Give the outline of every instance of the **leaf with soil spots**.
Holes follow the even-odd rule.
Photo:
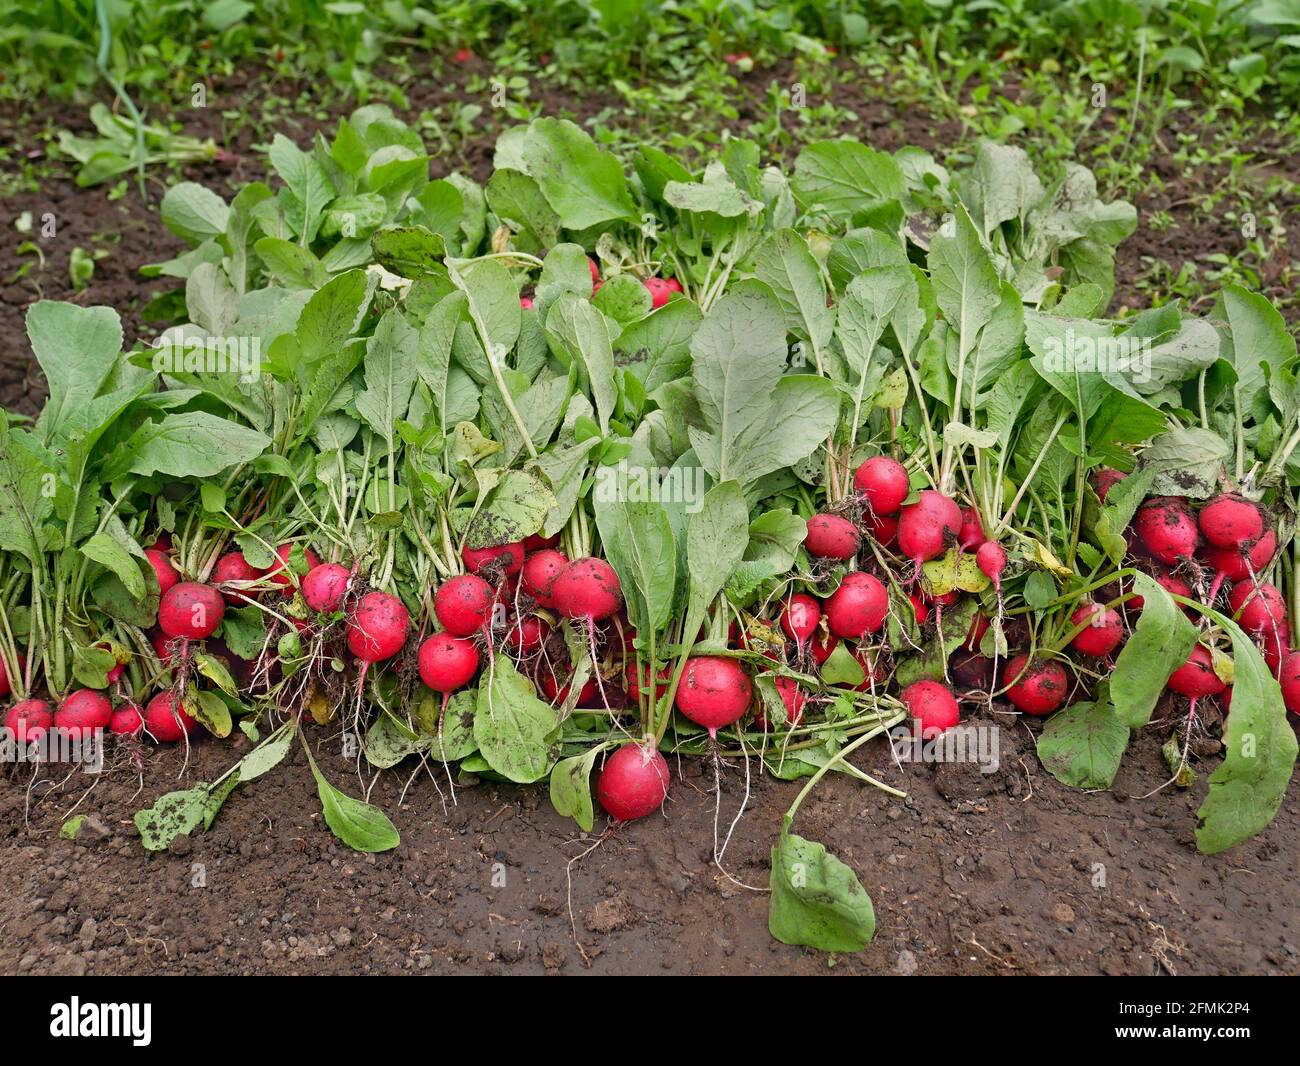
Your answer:
[[[1196,640],[1196,630],[1165,588],[1145,574],[1137,573],[1133,579],[1133,591],[1144,598],[1144,606],[1135,629],[1119,654],[1111,678],[1110,693],[1118,721],[1129,728],[1140,728],[1146,724],[1172,672],[1185,662]]]
[[[491,547],[517,542],[539,531],[547,514],[556,504],[554,496],[537,475],[528,471],[512,470],[504,473],[470,522],[466,532],[466,546],[472,549]]]
[[[175,837],[192,833],[205,819],[205,809],[210,793],[210,787],[201,783],[194,788],[170,792],[159,798],[151,808],[135,812],[134,821],[140,835],[143,846],[149,851],[164,851]]]
[[[417,713],[422,729],[434,739],[430,751],[448,763],[462,760],[473,754],[478,748],[474,735],[474,721],[476,692],[468,690],[463,690],[454,694],[448,702],[445,714],[441,714],[441,699],[431,694],[426,695],[418,705]],[[442,718],[439,737],[439,721],[440,713]]]
[[[590,774],[597,758],[605,748],[602,743],[579,755],[557,762],[550,776],[550,797],[554,808],[562,817],[572,817],[583,831],[591,832],[594,825],[594,811],[590,785]]]
[[[474,720],[474,735],[482,755],[491,768],[510,780],[521,784],[536,781],[546,774],[551,760],[551,739],[560,723],[554,709],[537,697],[529,683],[505,656],[497,656],[489,670],[485,671],[479,685]]]
[[[1107,789],[1112,784],[1129,741],[1130,731],[1117,717],[1108,699],[1100,699],[1095,702],[1075,704],[1054,715],[1047,723],[1037,742],[1037,751],[1044,768],[1063,784],[1083,789]]]
[[[366,733],[364,740],[364,750],[367,762],[378,769],[388,769],[396,765],[409,755],[428,751],[430,738],[415,733],[385,710],[381,712]]]
[[[782,943],[812,947],[829,952],[856,952],[866,947],[873,938],[876,924],[872,901],[852,870],[818,843],[788,832],[788,826],[772,851],[770,886],[769,932]]]

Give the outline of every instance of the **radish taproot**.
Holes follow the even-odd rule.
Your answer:
[[[1243,581],[1234,585],[1229,595],[1229,605],[1234,616],[1245,633],[1257,634],[1286,623],[1287,619],[1285,599],[1277,587],[1267,582],[1253,583],[1249,581]]]
[[[956,541],[962,525],[961,510],[952,499],[933,489],[922,491],[917,502],[902,508],[899,519],[898,542],[900,551],[916,565],[918,571],[921,564],[942,554]]]
[[[1111,467],[1101,467],[1095,471],[1091,477],[1090,482],[1100,501],[1104,503],[1110,490],[1118,483],[1128,476],[1124,473]]]
[[[158,583],[161,593],[165,593],[180,582],[180,576],[166,553],[156,548],[150,548],[145,551],[146,556],[152,568]]]
[[[139,735],[143,729],[145,724],[144,713],[139,704],[132,701],[128,701],[119,705],[113,712],[109,725],[110,732],[117,736]]]
[[[535,615],[526,615],[516,619],[506,630],[504,641],[505,646],[514,656],[528,656],[540,648],[549,632],[546,622]]]
[[[1291,652],[1280,662],[1279,681],[1285,706],[1290,713],[1300,715],[1300,652]]]
[[[518,573],[524,562],[524,550],[522,542],[512,542],[502,545],[473,549],[467,546],[463,548],[461,553],[463,562],[471,574],[482,574],[491,567],[492,572],[508,574]]]
[[[898,530],[898,520],[896,516],[890,515],[867,514],[862,517],[862,528],[865,533],[873,538],[882,547],[888,547],[895,542]]]
[[[262,577],[265,571],[252,566],[245,557],[242,551],[234,551],[221,555],[212,571],[211,582],[222,590],[223,597],[228,605],[237,607],[247,604],[251,598],[246,592],[239,588],[226,590],[225,586],[233,582],[252,583]]]
[[[479,653],[472,641],[445,632],[432,635],[421,644],[418,654],[418,670],[422,681],[431,690],[445,695],[462,687],[475,675],[479,665]]]
[[[212,586],[191,582],[182,582],[172,587],[161,599],[158,612],[158,624],[164,635],[170,638],[180,638],[186,641],[204,639],[212,634],[221,623],[225,612],[225,601],[220,593]]]
[[[465,574],[450,578],[439,587],[434,597],[434,612],[439,622],[446,631],[457,637],[468,637],[485,628],[489,623],[494,600],[493,588],[483,579],[475,575]]]
[[[854,487],[863,496],[871,511],[878,515],[891,515],[896,513],[911,491],[909,478],[906,468],[898,461],[888,456],[880,455],[869,458],[858,466],[854,476]]]
[[[779,620],[780,627],[795,643],[801,653],[816,630],[821,618],[821,609],[817,599],[805,593],[794,593],[787,600]]]
[[[980,517],[977,509],[973,507],[961,508],[962,520],[958,537],[959,547],[964,551],[975,551],[987,541]]]
[[[338,563],[322,563],[311,570],[302,578],[301,589],[303,598],[309,608],[318,613],[330,613],[342,609],[352,575],[348,567]]]
[[[602,808],[617,822],[631,821],[647,816],[662,807],[668,793],[670,777],[667,763],[650,741],[629,743],[621,747],[606,760],[597,783],[596,796]]]
[[[1006,664],[1003,681],[1011,683],[1006,692],[1007,699],[1023,713],[1035,716],[1044,716],[1058,709],[1065,702],[1069,686],[1068,676],[1061,664],[1053,660],[1038,660],[1031,663],[1028,653],[1020,653]]]
[[[276,549],[274,562],[265,575],[270,583],[283,589],[287,597],[298,582],[297,575],[290,565],[290,559],[295,544],[285,542]],[[320,565],[320,559],[310,548],[304,547],[303,554],[306,562],[307,572]]]
[[[109,727],[112,716],[111,702],[100,692],[89,689],[80,689],[69,694],[59,705],[54,715],[54,726],[58,732],[76,738],[87,738],[95,732]]]
[[[784,705],[787,725],[791,727],[798,726],[802,721],[804,709],[808,699],[807,694],[801,686],[791,678],[782,676],[774,679],[774,685]],[[755,708],[754,725],[759,729],[765,731],[770,727],[763,707],[760,702]]]
[[[1185,663],[1173,671],[1167,682],[1167,689],[1190,699],[1194,710],[1196,701],[1206,696],[1218,695],[1226,688],[1226,683],[1215,673],[1213,658],[1209,650],[1204,645],[1197,643]]]
[[[1221,548],[1210,546],[1203,547],[1198,553],[1198,557],[1216,573],[1206,600],[1211,604],[1216,600],[1218,590],[1224,581],[1239,582],[1262,573],[1272,560],[1277,548],[1277,535],[1270,527],[1252,546]]]
[[[642,284],[652,297],[652,310],[657,309],[665,305],[671,297],[673,290],[663,278],[646,278]]]
[[[676,707],[685,717],[708,730],[711,737],[715,737],[717,730],[732,724],[742,717],[750,705],[753,695],[752,683],[737,660],[718,656],[696,656],[688,659],[675,699]]]
[[[882,583],[875,576],[856,570],[846,575],[840,585],[825,602],[825,611],[831,633],[840,638],[857,639],[880,630],[888,613],[888,593]]]
[[[957,700],[951,691],[940,683],[930,680],[923,680],[914,683],[903,690],[899,698],[912,717],[918,721],[922,736],[925,740],[935,736],[958,724],[960,717]]]
[[[849,559],[859,550],[860,536],[855,526],[847,519],[837,515],[821,513],[808,519],[804,545],[809,554],[816,557],[843,560]]]

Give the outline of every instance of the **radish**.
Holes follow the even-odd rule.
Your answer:
[[[1263,657],[1271,672],[1276,676],[1282,659],[1291,651],[1289,625],[1284,622],[1277,626],[1266,628],[1262,633],[1255,635],[1255,640],[1261,651]]]
[[[570,684],[560,685],[552,669],[545,668],[540,671],[537,679],[538,685],[548,701],[554,704],[563,704],[568,697],[570,690]],[[598,697],[600,693],[600,687],[594,677],[588,677],[579,693],[576,706],[583,708],[598,706]]]
[[[818,666],[823,665],[829,658],[840,641],[837,636],[826,631],[819,629],[811,643],[810,647],[813,658]]]
[[[964,551],[974,551],[984,544],[987,540],[977,509],[973,507],[961,508],[962,521],[958,537],[960,548]]]
[[[554,608],[553,587],[555,580],[569,564],[567,557],[561,552],[551,549],[544,549],[535,552],[526,558],[521,571],[520,582],[522,589],[543,608]]]
[[[665,280],[665,283],[671,292],[680,293],[684,291],[683,287],[676,277],[671,277]]]
[[[461,554],[465,565],[471,574],[481,574],[491,565],[493,571],[508,574],[517,574],[523,565],[524,551],[522,542],[513,542],[497,546],[474,549],[463,547]]]
[[[170,667],[177,657],[172,649],[172,640],[160,631],[152,629],[149,634],[149,639],[157,657],[162,665]]]
[[[432,635],[421,644],[418,654],[418,669],[421,679],[427,687],[445,696],[467,684],[477,671],[479,664],[479,652],[471,641],[444,632]]]
[[[774,681],[774,685],[784,704],[786,713],[786,724],[791,727],[797,726],[801,723],[804,709],[808,698],[806,693],[793,679],[786,677],[776,677]],[[765,731],[770,727],[761,704],[756,706],[754,724],[759,729]]]
[[[1193,598],[1193,591],[1187,583],[1170,572],[1162,571],[1155,575],[1155,580],[1172,595],[1189,599]],[[1141,613],[1145,603],[1144,596],[1136,595],[1125,601],[1125,607]],[[1182,610],[1190,617],[1194,617],[1192,609],[1182,604]]]
[[[928,621],[930,610],[928,605],[922,597],[914,593],[908,593],[908,597],[913,609],[917,625],[922,627]]]
[[[1294,714],[1300,715],[1300,652],[1291,652],[1282,660],[1279,678],[1284,704],[1288,711]]]
[[[954,683],[967,690],[982,690],[988,689],[994,678],[994,662],[977,651],[971,651],[964,646],[954,652],[949,662],[949,670]]]
[[[648,278],[643,281],[643,285],[652,297],[652,309],[658,309],[667,303],[673,291],[665,280],[658,278]]]
[[[373,591],[362,596],[347,625],[347,640],[350,651],[362,662],[361,673],[362,680],[369,665],[389,659],[399,651],[405,643],[410,623],[409,613],[400,599],[388,593]]]
[[[1095,603],[1088,603],[1079,607],[1071,616],[1071,622],[1076,625],[1087,622],[1086,626],[1071,640],[1071,647],[1085,655],[1101,658],[1108,656],[1123,640],[1123,626],[1118,612]]]
[[[160,629],[168,638],[181,638],[186,641],[203,639],[211,635],[220,624],[224,616],[225,603],[220,593],[212,586],[191,582],[183,582],[174,586],[163,596],[159,606],[158,621]]]
[[[990,626],[990,620],[983,614],[977,612],[974,616],[965,641],[961,648],[971,652],[978,652],[983,638]]]
[[[960,718],[957,700],[951,691],[940,683],[929,680],[921,680],[902,690],[899,698],[914,719],[918,720],[923,739],[929,739],[942,733],[957,724]]]
[[[231,582],[254,582],[266,572],[249,564],[241,550],[223,554],[218,560],[211,575],[212,583],[219,588]],[[249,601],[249,596],[240,589],[222,593],[226,603],[232,606],[241,606]]]
[[[1093,487],[1100,501],[1104,503],[1110,490],[1113,486],[1128,476],[1122,472],[1109,467],[1102,467],[1095,471],[1090,480]]]
[[[129,701],[121,704],[115,709],[110,720],[109,729],[115,735],[123,736],[128,735],[139,735],[145,724],[144,714],[139,704]]]
[[[1216,497],[1204,506],[1198,516],[1199,532],[1212,547],[1241,550],[1247,549],[1261,538],[1266,528],[1264,515],[1259,506],[1253,502],[1234,494],[1226,494]]]
[[[1198,643],[1194,647],[1187,661],[1173,672],[1167,682],[1167,689],[1190,699],[1189,717],[1194,713],[1196,704],[1200,698],[1219,694],[1226,688],[1226,684],[1220,679],[1214,670],[1212,654],[1202,645]]]
[[[846,575],[838,588],[825,602],[827,619],[831,633],[842,638],[858,639],[868,633],[875,633],[881,628],[888,612],[888,594],[883,584],[874,576],[856,570]]]
[[[707,729],[711,738],[716,738],[717,730],[732,724],[742,717],[752,701],[752,683],[736,659],[713,656],[698,656],[688,659],[675,700],[676,708],[693,722]]]
[[[545,548],[551,548],[559,543],[560,537],[558,533],[548,537],[543,536],[539,533],[528,536],[523,542],[523,546],[526,553],[533,553]]]
[[[894,543],[897,536],[898,526],[898,520],[895,516],[867,514],[863,516],[862,527],[865,532],[876,540],[881,547],[887,547]]]
[[[667,796],[670,781],[668,764],[649,740],[643,743],[630,743],[618,749],[607,759],[597,782],[596,795],[601,807],[618,822],[635,820],[650,814],[661,807]]]
[[[1197,555],[1216,572],[1207,601],[1212,604],[1223,581],[1239,582],[1262,572],[1271,562],[1277,547],[1276,531],[1270,528],[1251,546],[1221,548],[1210,546],[1203,547]]]
[[[157,548],[151,548],[144,551],[152,567],[162,593],[166,593],[180,581],[180,576],[165,553]]]
[[[8,696],[12,690],[12,685],[5,664],[4,659],[0,656],[0,700]],[[17,657],[17,666],[20,674],[24,667],[24,658],[20,653]]]
[[[816,599],[805,593],[795,593],[789,597],[779,620],[781,628],[795,642],[800,654],[816,630],[821,618],[821,608]]]
[[[593,286],[593,294],[602,281],[597,263],[594,259],[588,256],[588,261],[591,278]]]
[[[492,588],[483,578],[468,574],[450,578],[439,587],[434,597],[434,611],[440,623],[446,631],[457,637],[467,637],[485,628],[489,623],[494,596]]]
[[[587,619],[590,624],[611,616],[622,604],[621,584],[614,570],[606,561],[592,557],[585,557],[574,561],[553,580],[551,594],[560,613],[570,619]]]
[[[517,619],[506,631],[504,639],[505,646],[516,656],[527,656],[539,649],[549,632],[549,628],[543,620],[534,615],[527,615]]]
[[[857,553],[860,545],[860,535],[852,523],[843,517],[825,513],[815,515],[808,520],[804,545],[809,554],[816,557],[845,560]]]
[[[900,514],[898,533],[899,546],[904,555],[915,563],[918,572],[922,563],[943,554],[951,543],[955,542],[962,525],[961,511],[955,502],[936,490],[923,490],[917,503],[904,507]]]
[[[3,724],[19,743],[25,744],[39,740],[54,725],[54,716],[47,702],[37,699],[28,699],[14,704],[5,715]]]
[[[946,593],[939,594],[925,591],[923,587],[921,594],[923,601],[937,608],[952,606],[960,600],[961,595],[959,590],[952,590]]]
[[[1027,653],[1023,653],[1012,658],[1005,666],[1004,680],[1015,680],[1006,691],[1007,699],[1021,712],[1034,716],[1044,716],[1060,708],[1068,693],[1068,677],[1065,670],[1058,662],[1051,660],[1039,660],[1031,664]]]
[[[909,478],[906,468],[898,461],[888,456],[878,455],[864,461],[857,469],[854,476],[854,484],[857,491],[864,496],[871,511],[878,515],[891,515],[897,512],[911,491]]]
[[[639,702],[642,692],[650,688],[650,664],[642,664],[638,670],[636,662],[628,661],[625,666],[624,672],[627,692],[630,699]],[[671,681],[671,668],[665,664],[660,670],[655,680],[653,698],[656,702],[664,696]]]
[[[296,575],[289,565],[289,561],[294,546],[291,542],[279,546],[275,551],[276,560],[266,574],[271,584],[281,587],[286,595],[290,595],[297,581]],[[320,565],[320,559],[310,548],[304,547],[304,554],[308,572]]]
[[[532,300],[528,297],[524,297],[520,296],[520,308],[524,310],[533,309],[534,305]]]
[[[161,743],[173,743],[194,732],[198,725],[197,721],[187,712],[171,691],[158,693],[148,704],[144,714],[145,729],[154,740]]]
[[[1134,527],[1142,543],[1153,558],[1170,566],[1193,556],[1199,543],[1199,535],[1196,521],[1181,498],[1165,497],[1154,497],[1142,505],[1134,520]]]
[[[88,738],[96,731],[109,727],[112,716],[112,705],[101,692],[89,689],[80,689],[68,695],[60,704],[54,714],[54,725],[57,731],[71,737]]]
[[[1286,623],[1287,619],[1285,601],[1280,591],[1273,585],[1267,582],[1252,583],[1245,580],[1234,585],[1229,595],[1229,604],[1235,618],[1246,633],[1258,634]]]
[[[329,613],[338,611],[342,608],[352,575],[348,567],[338,563],[324,563],[314,567],[302,580],[301,589],[304,600],[309,608],[318,613]]]

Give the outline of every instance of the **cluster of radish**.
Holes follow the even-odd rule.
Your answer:
[[[652,303],[652,310],[656,310],[665,305],[674,293],[683,293],[682,284],[675,278],[650,277],[643,279],[641,283],[650,295]],[[593,259],[587,258],[592,280],[592,296],[598,292],[604,283],[600,275],[598,266]],[[530,297],[524,296],[520,298],[521,308],[528,309],[534,306],[533,301]]]

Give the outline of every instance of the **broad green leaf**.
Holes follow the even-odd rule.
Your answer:
[[[689,372],[691,362],[690,341],[703,316],[697,304],[689,300],[673,300],[639,320],[625,324],[614,346],[616,365],[624,368],[638,377],[647,392],[652,392],[664,384]]]
[[[136,812],[133,820],[139,832],[142,844],[148,851],[165,851],[174,838],[191,833],[204,821],[206,805],[210,794],[210,786],[201,783],[194,788],[170,792],[159,798],[152,807]]]
[[[529,173],[566,230],[583,230],[607,222],[637,218],[636,207],[629,192],[622,165],[614,155],[599,148],[587,133],[567,119],[540,118],[531,123],[522,146],[522,157]]]
[[[951,220],[945,222],[933,237],[928,261],[936,300],[944,318],[959,338],[958,358],[963,359],[974,349],[979,331],[993,316],[1002,300],[1002,287],[995,268],[964,206],[958,201]]]
[[[493,770],[509,780],[519,783],[532,783],[546,774],[552,760],[552,737],[560,723],[554,708],[537,697],[531,685],[505,656],[497,656],[491,669],[484,671],[479,684],[474,720],[474,736],[483,757]]]
[[[118,474],[128,471],[141,475],[162,474],[180,477],[212,477],[234,465],[251,461],[271,446],[271,440],[263,434],[203,411],[166,415],[163,419],[143,424],[112,459],[111,468]]]
[[[356,411],[392,449],[397,421],[405,417],[416,377],[421,337],[398,308],[393,308],[384,314],[367,342],[364,370],[366,388],[355,399]]]
[[[591,394],[600,422],[602,432],[607,432],[609,420],[617,402],[617,388],[614,377],[614,359],[609,331],[600,312],[587,301],[573,296],[564,296],[554,303],[546,317],[546,332],[549,341],[585,370]]]
[[[796,160],[792,184],[794,195],[805,210],[820,209],[842,218],[889,200],[901,200],[906,193],[902,169],[894,158],[855,141],[843,140],[814,143],[803,149]]]
[[[759,247],[754,258],[754,275],[771,289],[781,307],[789,331],[811,344],[815,365],[821,366],[821,353],[828,347],[835,326],[836,310],[827,306],[826,293],[820,270],[804,238],[794,230],[785,229],[773,234]]]
[[[376,807],[348,796],[330,784],[319,770],[304,738],[303,744],[318,790],[326,823],[337,838],[356,851],[372,853],[390,850],[398,846],[401,840],[398,832],[386,815]]]
[[[663,504],[648,502],[629,502],[623,498],[607,499],[598,491],[594,505],[595,517],[605,555],[618,575],[632,626],[645,636],[663,629],[670,617],[676,586],[677,549],[671,525]]]
[[[783,943],[812,947],[829,952],[856,952],[866,947],[873,938],[876,924],[872,901],[852,870],[818,843],[791,833],[786,828],[772,851],[770,884],[769,929],[772,936]]]
[[[1082,789],[1107,789],[1111,787],[1129,741],[1130,729],[1117,718],[1109,700],[1100,699],[1095,702],[1079,703],[1066,708],[1049,719],[1037,742],[1037,752],[1044,768],[1063,784]]]
[[[1140,572],[1133,576],[1133,591],[1143,597],[1143,608],[1136,627],[1117,657],[1110,685],[1111,698],[1118,721],[1132,730],[1145,726],[1172,673],[1187,660],[1196,641],[1196,629],[1167,591],[1152,578]]]
[[[194,246],[209,238],[220,237],[226,233],[231,210],[217,193],[193,182],[182,182],[168,188],[160,204],[160,214],[165,227]]]
[[[594,826],[594,813],[590,783],[590,776],[596,760],[605,748],[598,744],[580,755],[558,761],[551,772],[549,789],[552,806],[561,816],[573,818],[583,832],[591,832]]]
[[[146,591],[145,583],[138,561],[114,538],[107,533],[97,533],[81,546],[82,553],[112,571],[122,582],[128,594],[138,601],[144,598]]]
[[[546,515],[555,505],[555,497],[533,472],[521,470],[511,470],[505,472],[489,493],[466,530],[466,546],[472,548],[492,547],[520,541],[540,530]]]
[[[37,423],[37,434],[48,443],[69,419],[73,417],[95,397],[117,364],[122,346],[122,330],[118,313],[107,306],[84,308],[74,304],[42,300],[30,306],[26,315],[26,328],[32,351],[44,374],[49,394]]]

